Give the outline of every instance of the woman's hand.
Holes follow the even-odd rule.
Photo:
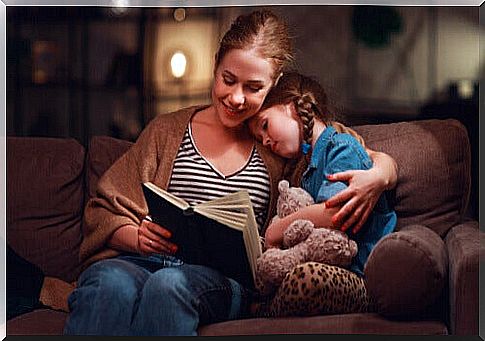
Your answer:
[[[138,230],[138,251],[143,255],[148,255],[154,253],[164,253],[171,254],[177,252],[177,246],[174,244],[166,240],[171,237],[171,232],[157,224],[152,222],[147,219],[143,219],[141,224]]]
[[[348,182],[349,186],[344,190],[340,192],[325,202],[327,207],[336,207],[341,206],[341,209],[332,217],[332,223],[336,226],[340,226],[342,231],[344,231],[353,226],[352,233],[358,233],[366,221],[372,211],[380,196],[387,186],[387,182],[382,179],[379,173],[373,168],[369,170],[354,170],[337,173],[328,176],[327,178],[332,181],[337,181]]]
[[[342,206],[338,213],[333,216],[332,223],[336,226],[341,226],[341,230],[345,231],[353,225],[353,233],[359,232],[369,216],[383,191],[394,188],[397,182],[397,164],[392,157],[384,153],[366,149],[374,164],[372,168],[368,170],[352,170],[333,174],[326,177],[332,181],[342,181],[348,183],[348,187],[344,190],[325,202],[327,207],[335,207]]]

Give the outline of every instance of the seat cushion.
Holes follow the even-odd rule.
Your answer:
[[[459,121],[453,119],[441,120],[434,119],[381,125],[369,125],[353,127],[364,139],[368,147],[375,150],[384,152],[392,156],[398,164],[398,182],[395,194],[395,209],[398,216],[397,230],[405,226],[416,224],[424,225],[432,229],[443,238],[449,229],[463,219],[469,199],[471,182],[470,174],[470,146],[466,129]]]
[[[198,331],[199,335],[204,336],[227,335],[252,335],[275,334],[370,334],[393,335],[444,335],[448,333],[446,326],[440,321],[433,320],[423,321],[408,321],[388,320],[376,314],[344,314],[340,315],[334,315],[306,317],[270,318],[244,319],[217,323],[200,327]],[[64,325],[67,317],[67,313],[41,309],[17,317],[7,322],[7,335],[62,335]]]
[[[81,240],[81,225],[84,194],[83,172],[85,151],[83,146],[73,139],[21,137],[7,137],[7,242],[18,255],[39,267],[46,276],[58,277],[68,282],[74,281],[77,277],[79,269],[78,253]]]
[[[235,335],[291,334],[370,334],[393,335],[445,335],[448,333],[445,325],[440,321],[433,320],[423,321],[409,321],[389,320],[377,314],[361,313],[356,314],[326,315],[319,316],[307,317],[265,318],[256,318],[230,321],[212,324],[199,328],[199,335],[204,336]]]

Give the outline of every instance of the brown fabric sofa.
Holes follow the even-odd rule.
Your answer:
[[[458,121],[449,119],[406,122],[354,127],[364,138],[371,148],[386,152],[395,158],[399,167],[399,180],[396,189],[390,193],[398,215],[397,231],[381,240],[371,254],[365,269],[369,293],[375,302],[375,313],[282,318],[255,318],[225,322],[199,327],[200,335],[291,334],[478,334],[478,301],[479,230],[477,221],[467,220],[465,216],[470,190],[470,145],[465,128]],[[7,142],[7,243],[20,256],[38,266],[48,278],[53,277],[69,283],[74,282],[79,274],[78,251],[82,236],[82,212],[87,198],[95,193],[97,180],[113,161],[129,148],[131,143],[108,137],[93,137],[86,151],[77,141],[71,139],[8,137]],[[21,315],[7,321],[7,335],[50,335],[61,334],[67,313],[63,311],[63,301]],[[53,303],[62,296],[53,285],[48,294]]]

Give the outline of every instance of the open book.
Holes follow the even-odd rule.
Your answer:
[[[241,191],[230,194],[223,197],[191,206],[184,200],[158,187],[150,182],[145,182],[142,186],[151,219],[159,225],[171,231],[172,235],[169,241],[179,246],[175,256],[187,263],[205,265],[219,271],[228,277],[232,278],[244,285],[254,288],[254,283],[257,258],[261,255],[262,249],[256,221],[249,195],[247,191]]]

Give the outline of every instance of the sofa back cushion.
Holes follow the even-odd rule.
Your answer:
[[[470,146],[466,129],[459,121],[452,119],[445,120],[429,120],[405,122],[381,125],[369,125],[352,127],[364,138],[368,147],[374,150],[384,152],[392,156],[398,164],[398,184],[395,191],[395,209],[398,216],[397,230],[407,225],[418,224],[427,226],[443,237],[451,227],[461,221],[466,210],[469,197],[471,183],[470,172]]]
[[[78,252],[82,237],[81,225],[84,194],[83,185],[84,147],[73,139],[21,137],[7,137],[7,242],[17,254],[40,268],[46,276],[57,277],[69,282],[75,280],[79,272],[79,259]]]
[[[109,167],[130,148],[133,143],[128,141],[106,136],[95,136],[91,138],[88,150],[88,154],[86,160],[86,172],[87,200],[96,194],[96,189],[98,180]]]

